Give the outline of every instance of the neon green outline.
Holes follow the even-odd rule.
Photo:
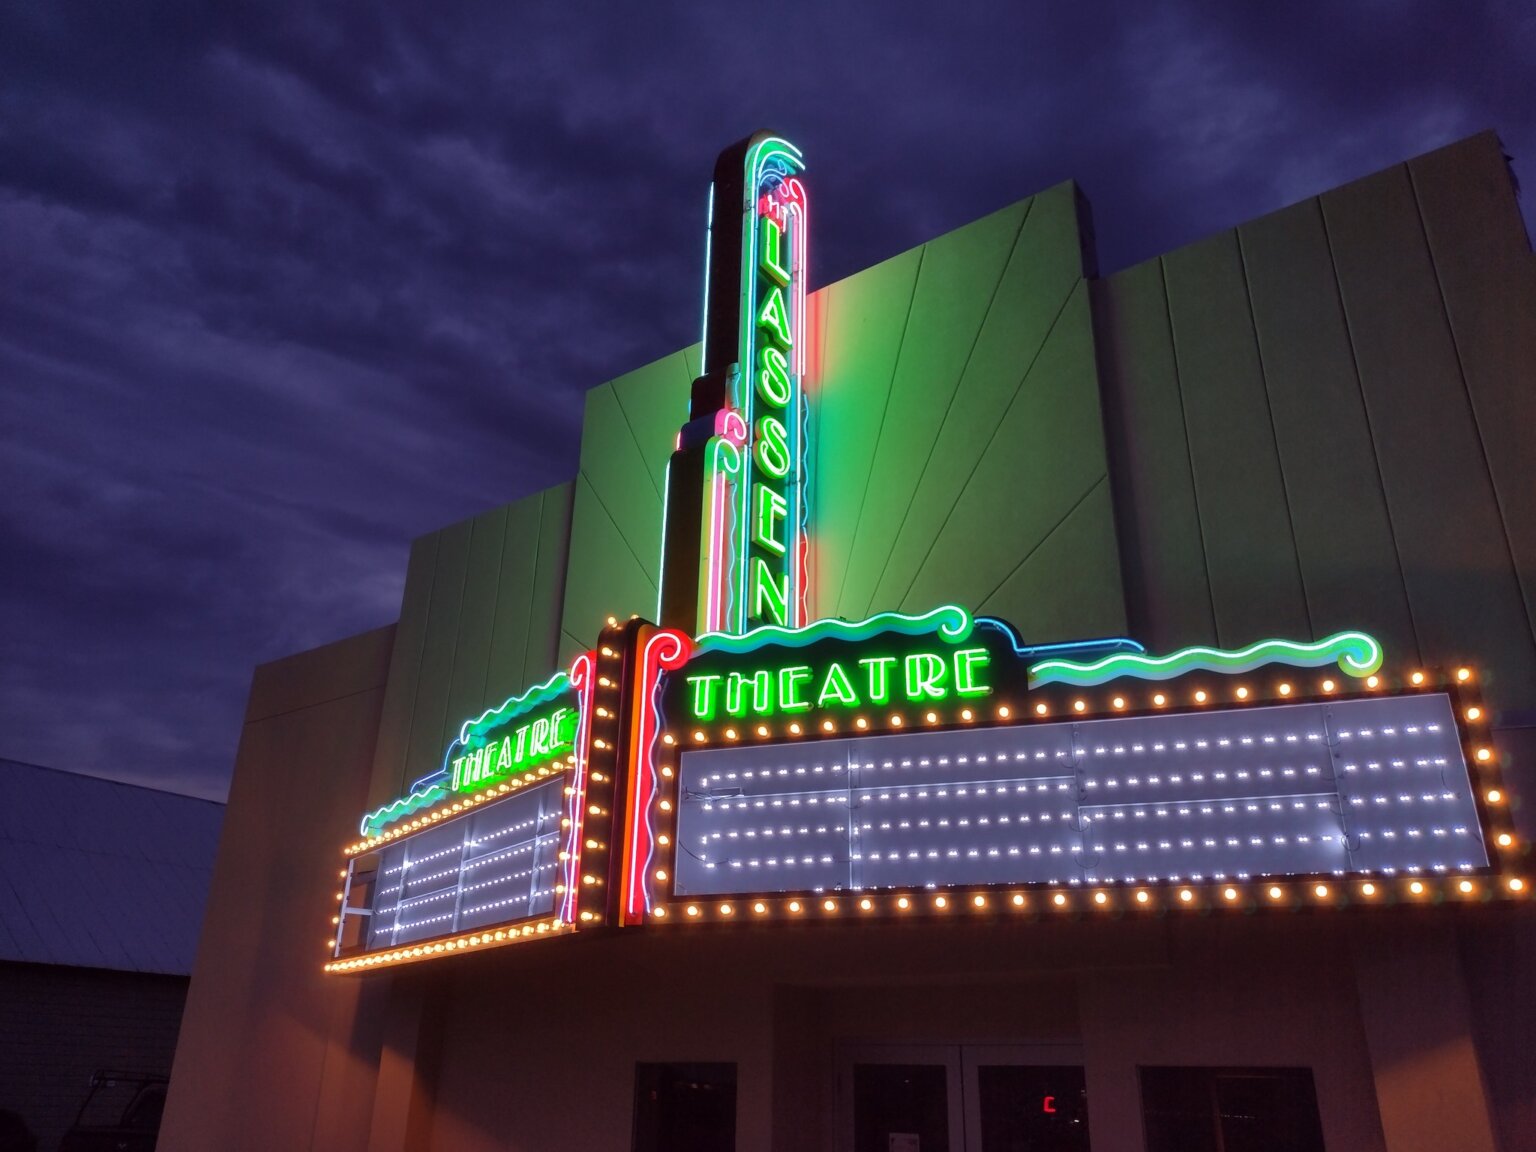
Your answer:
[[[772,625],[764,625],[743,634],[707,633],[697,638],[695,645],[695,658],[713,652],[741,654],[772,644],[787,648],[802,648],[829,638],[858,642],[885,633],[909,636],[936,634],[950,644],[960,643],[970,636],[975,621],[969,611],[956,605],[944,605],[917,616],[896,612],[881,613],[858,622],[835,619],[821,619],[798,629]]]
[[[1163,681],[1193,671],[1209,671],[1233,674],[1245,672],[1273,662],[1302,667],[1320,667],[1336,661],[1344,673],[1361,679],[1380,669],[1384,653],[1378,641],[1365,632],[1347,631],[1311,644],[1280,640],[1264,640],[1238,650],[1222,650],[1206,647],[1190,647],[1160,658],[1124,652],[1086,663],[1063,660],[1047,660],[1029,667],[1029,685],[1035,687],[1053,683],[1087,687],[1124,677]]]

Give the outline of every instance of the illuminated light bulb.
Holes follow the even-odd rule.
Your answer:
[[[1499,846],[1505,848],[1510,847],[1513,843],[1513,837],[1507,833],[1502,833],[1497,838],[1497,842]]]
[[[1079,699],[1074,701],[1073,706],[1074,710],[1078,712],[1083,712],[1086,708],[1086,701]]]
[[[733,741],[738,739],[738,732],[733,728],[727,728],[725,731],[726,738]]]
[[[765,903],[759,901],[754,903],[753,909],[756,914],[763,914],[767,911],[767,907]]]
[[[1138,903],[1144,904],[1148,902],[1150,898],[1149,895],[1146,891],[1136,891],[1135,898]]]
[[[866,719],[862,717],[858,717],[855,722],[855,726],[862,731],[868,727],[868,723]]]
[[[1096,904],[1103,905],[1107,903],[1107,894],[1101,891],[1094,894],[1094,900]]]
[[[997,714],[999,718],[1006,719],[1010,717],[1011,711],[1007,705],[1000,705],[997,710]]]
[[[690,904],[686,908],[687,915],[691,917],[697,917],[699,914],[699,908],[695,905]]]
[[[1062,893],[1058,892],[1053,895],[1052,900],[1057,907],[1064,906],[1067,902],[1066,896]]]
[[[728,916],[733,914],[733,908],[731,904],[727,903],[720,904],[719,910],[721,915]]]
[[[1239,686],[1236,690],[1236,697],[1239,699],[1246,699],[1250,693],[1246,686]]]
[[[1154,705],[1160,707],[1166,704],[1166,696],[1161,693],[1154,694],[1153,701]]]
[[[769,728],[765,725],[759,725],[756,729],[756,734],[760,737],[767,737],[769,734]]]
[[[706,734],[702,731],[696,730],[693,734],[694,741],[701,743],[706,740]]]
[[[1330,693],[1334,691],[1336,686],[1334,681],[1331,679],[1326,679],[1321,683],[1322,690],[1326,693]]]
[[[873,908],[872,901],[866,898],[860,900],[859,908],[864,911],[869,911]]]
[[[824,910],[829,913],[836,911],[837,905],[835,901],[830,899],[824,901],[823,906]]]
[[[334,925],[338,925],[340,922],[340,917],[332,917],[330,922]]]
[[[1112,701],[1112,707],[1118,710],[1125,707],[1126,703],[1123,697],[1115,696]]]
[[[1507,883],[1508,887],[1511,891],[1518,892],[1524,890],[1524,880],[1518,877],[1514,877],[1509,879]]]
[[[1189,902],[1193,900],[1193,895],[1192,891],[1186,888],[1179,891],[1179,899],[1184,902]]]
[[[608,746],[606,742],[600,739],[594,739],[593,746],[599,749],[606,749]]]
[[[1042,716],[1046,715],[1048,709],[1046,703],[1040,702],[1035,707],[1036,714]]]
[[[1291,687],[1289,683],[1282,682],[1278,687],[1278,691],[1281,696],[1288,696],[1291,692]]]
[[[1022,907],[1025,903],[1025,897],[1021,894],[1016,893],[1012,897],[1012,903],[1017,907]]]
[[[659,881],[665,881],[667,878],[667,872],[663,869],[658,869],[655,873],[655,878]]]
[[[616,626],[618,622],[615,616],[610,615],[606,618],[607,624],[610,628]]]
[[[910,901],[908,897],[902,896],[896,902],[899,909],[906,911],[910,906]]]
[[[1204,703],[1207,699],[1207,694],[1204,689],[1195,691],[1194,698],[1197,703]]]
[[[601,654],[606,657],[611,657],[615,655],[614,651],[610,647],[605,646],[601,648]]]
[[[1486,762],[1490,760],[1492,756],[1492,751],[1488,748],[1484,747],[1477,750],[1476,755],[1476,759],[1480,762]]]
[[[1490,803],[1498,804],[1502,799],[1502,793],[1497,789],[1490,789],[1486,795],[1486,800]]]
[[[1423,893],[1424,889],[1422,882],[1415,880],[1410,885],[1410,892],[1415,895],[1419,895]]]
[[[1465,716],[1468,721],[1477,721],[1482,715],[1480,708],[1473,706],[1466,709]]]
[[[1361,893],[1368,897],[1373,896],[1376,892],[1376,887],[1372,882],[1367,882],[1361,885]]]
[[[663,735],[663,743],[668,746],[673,746],[676,742],[674,737],[669,733]]]
[[[889,722],[891,727],[896,728],[900,728],[903,723],[902,717],[898,714],[893,714],[890,718]]]
[[[1462,667],[1457,670],[1456,677],[1459,682],[1467,682],[1471,677],[1471,670],[1466,667]]]
[[[1367,678],[1367,687],[1373,689],[1379,686],[1380,682],[1379,676],[1372,675]]]
[[[1271,886],[1268,890],[1268,894],[1271,899],[1279,900],[1283,894],[1282,889],[1278,886]]]
[[[661,769],[661,775],[665,778],[669,779],[673,777],[674,773],[673,769],[668,765],[664,765]]]
[[[935,712],[929,711],[925,717],[927,723],[932,724],[938,722],[938,717]]]
[[[598,682],[601,687],[613,687],[613,682],[606,677],[600,677]]]
[[[937,896],[934,903],[936,907],[942,909],[947,907],[948,901],[945,896]]]
[[[961,715],[961,719],[965,721],[969,721],[973,719],[973,714],[971,710],[967,708],[962,710]]]
[[[664,834],[657,835],[657,843],[662,846],[668,846],[670,843],[670,837]]]
[[[1425,674],[1421,671],[1416,671],[1411,674],[1410,679],[1411,683],[1416,686],[1424,684]]]
[[[1458,885],[1459,890],[1464,894],[1470,894],[1473,890],[1474,886],[1472,881],[1463,879]]]
[[[975,907],[980,908],[985,907],[987,902],[985,896],[978,894],[973,897],[973,903]]]
[[[801,903],[797,900],[793,900],[788,906],[790,912],[795,913],[799,913],[802,908]]]
[[[672,811],[672,805],[670,801],[663,798],[659,803],[659,808],[663,811]]]
[[[824,731],[829,733],[834,731],[835,726],[832,720],[828,719],[823,722],[822,727]]]
[[[1325,898],[1328,896],[1329,892],[1327,885],[1323,884],[1319,884],[1314,887],[1315,895],[1319,898]]]
[[[791,723],[789,726],[789,730],[792,735],[800,735],[802,730],[798,723]]]
[[[665,918],[667,912],[666,908],[662,906],[657,906],[653,911],[653,916],[658,919]]]
[[[1223,897],[1229,901],[1237,900],[1238,894],[1236,889],[1231,887],[1224,888]]]

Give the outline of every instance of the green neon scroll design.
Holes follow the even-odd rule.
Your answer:
[[[1190,672],[1207,671],[1236,675],[1275,662],[1301,667],[1322,667],[1336,661],[1345,674],[1363,679],[1380,669],[1384,653],[1378,641],[1362,631],[1341,632],[1314,643],[1273,640],[1260,641],[1236,651],[1194,646],[1160,657],[1120,652],[1092,662],[1047,659],[1028,668],[1031,688],[1053,683],[1089,687],[1122,677],[1164,681]]]
[[[918,636],[936,634],[950,644],[960,643],[970,636],[975,622],[971,613],[959,606],[945,604],[919,616],[887,611],[854,623],[839,619],[822,619],[795,629],[774,625],[764,625],[740,635],[721,633],[705,633],[695,643],[695,656],[718,652],[736,654],[747,653],[769,645],[787,648],[802,648],[827,639],[838,639],[856,642],[887,634]]]
[[[444,755],[442,766],[436,773],[415,782],[408,794],[364,815],[360,823],[360,835],[372,836],[399,820],[432,806],[449,796],[449,763],[456,748],[467,746],[471,739],[519,715],[554,699],[570,687],[569,674],[563,671],[557,673],[548,680],[506,700],[501,704],[462,724],[457,739],[450,744]]]

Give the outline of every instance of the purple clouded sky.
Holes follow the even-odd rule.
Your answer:
[[[252,665],[391,621],[397,614],[409,539],[574,474],[584,390],[697,339],[703,204],[715,152],[757,127],[775,127],[805,148],[818,199],[812,286],[837,279],[1070,176],[1092,201],[1101,269],[1108,272],[1484,128],[1498,131],[1527,185],[1536,180],[1536,7],[1523,3],[709,5],[655,4],[62,4],[21,0],[0,13],[0,756],[217,797],[225,795]]]

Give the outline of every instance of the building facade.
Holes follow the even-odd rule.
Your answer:
[[[1484,133],[1104,278],[1097,275],[1084,200],[1065,183],[814,293],[805,292],[808,180],[792,147],[761,135],[724,154],[715,174],[705,341],[589,392],[576,479],[415,541],[397,624],[257,669],[168,1103],[162,1148],[469,1149],[1264,1148],[1511,1150],[1536,1143],[1536,1075],[1524,1053],[1536,1014],[1523,977],[1536,953],[1523,869],[1536,735],[1536,267],[1497,138]],[[1376,760],[1345,741],[1429,740]],[[1262,748],[1288,739],[1319,741],[1317,757]]]

